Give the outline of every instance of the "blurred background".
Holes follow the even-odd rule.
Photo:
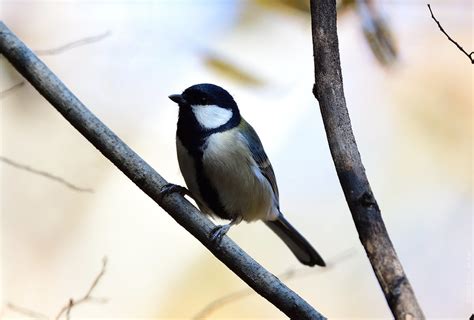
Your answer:
[[[303,268],[284,245],[262,223],[244,224],[235,227],[228,234],[261,264],[275,274],[282,276],[288,285],[329,318],[391,318],[391,314],[360,243],[334,169],[316,100],[311,93],[314,77],[308,1],[274,0],[246,1],[0,1],[0,19],[38,55],[92,111],[170,182],[183,184],[175,154],[176,105],[166,97],[196,83],[209,82],[223,86],[233,94],[243,114],[259,133],[276,173],[280,190],[281,206],[290,221],[312,242],[330,265],[326,268]],[[253,292],[109,162],[48,104],[1,56],[0,60],[1,164],[1,259],[0,316],[7,319],[27,316],[13,307],[27,308],[54,318],[69,299],[83,297],[100,271],[103,257],[109,258],[106,270],[92,296],[107,299],[106,303],[90,302],[75,307],[70,314],[73,319],[113,318],[180,319],[284,319],[284,314]],[[376,2],[339,3],[338,21],[339,41],[346,97],[356,139],[373,189],[392,240],[427,318],[467,319],[473,311],[472,126],[473,86],[472,64],[438,29],[423,1],[385,0]],[[433,0],[431,9],[449,34],[469,52],[473,49],[473,10],[471,1]],[[44,172],[67,181],[70,185],[44,176]]]

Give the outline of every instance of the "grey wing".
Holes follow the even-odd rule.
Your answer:
[[[253,158],[257,164],[263,176],[267,179],[271,186],[276,200],[279,206],[279,193],[275,175],[271,164],[265,152],[262,144],[257,134],[251,125],[249,124],[242,118],[240,125],[240,131],[244,136],[247,141],[250,150],[252,154]]]

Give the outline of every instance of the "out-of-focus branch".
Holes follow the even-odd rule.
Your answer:
[[[336,7],[335,0],[311,0],[311,15],[313,48],[315,71],[315,83],[313,92],[319,104],[333,161],[359,236],[390,308],[396,319],[424,318],[413,291],[389,237],[382,218],[381,213],[370,187],[360,156],[352,129],[344,95],[338,44],[336,18]]]
[[[329,272],[341,262],[354,256],[355,252],[355,248],[350,248],[328,259],[326,264],[326,268],[311,269],[306,267],[288,270],[276,276],[280,279],[288,281],[294,279],[317,274],[321,274]],[[191,318],[194,320],[201,320],[210,317],[212,313],[221,308],[253,294],[253,290],[246,288],[247,289],[238,290],[220,297],[212,301],[206,305]]]
[[[0,22],[0,51],[25,78],[87,139],[105,156],[112,162],[143,191],[170,214],[175,220],[195,237],[231,270],[256,291],[292,319],[325,319],[312,306],[285,285],[276,277],[265,269],[225,235],[218,245],[210,239],[209,235],[215,226],[207,217],[202,214],[188,201],[183,197],[177,194],[161,197],[161,190],[168,182],[162,177],[85,107],[73,93],[36,57],[34,53],[23,44],[4,24]]]
[[[50,318],[48,316],[33,310],[28,309],[20,306],[15,305],[11,303],[7,303],[6,307],[12,311],[17,312],[15,313],[21,314],[30,318],[47,320]]]
[[[71,298],[67,304],[62,308],[54,320],[59,320],[64,313],[66,314],[66,319],[69,320],[70,318],[70,313],[73,307],[74,307],[86,302],[93,301],[104,302],[104,299],[98,299],[91,296],[93,291],[105,273],[107,264],[107,259],[105,256],[102,261],[102,268],[101,270],[94,280],[92,284],[85,295],[81,298],[75,300]]]
[[[386,66],[392,65],[396,61],[398,52],[395,39],[389,25],[375,5],[374,0],[356,0],[356,7],[361,23],[364,35],[373,53],[378,61],[382,64]]]
[[[34,50],[35,53],[40,56],[57,55],[74,48],[86,45],[100,41],[111,35],[111,31],[106,31],[106,32],[93,36],[87,37],[74,41],[61,45],[55,48],[40,50]],[[0,92],[0,99],[3,98],[12,92],[18,89],[26,83],[24,81],[20,81],[14,85]]]
[[[435,17],[432,11],[430,4],[427,4],[428,7],[431,14],[432,19],[435,21],[439,28],[442,33],[445,34],[448,39],[454,44],[458,47],[458,49],[462,52],[470,59],[472,65],[473,63],[474,65],[474,52],[468,53],[464,50],[464,48],[460,45],[453,39],[452,39],[444,29],[440,23]]]
[[[22,170],[41,176],[54,181],[58,182],[62,184],[70,189],[81,192],[86,192],[91,193],[95,192],[92,189],[79,187],[71,183],[60,177],[54,175],[48,172],[39,170],[26,165],[22,164],[3,156],[0,156],[0,161],[16,168]]]
[[[23,86],[25,83],[24,81],[20,81],[12,86],[0,92],[0,99],[3,98],[9,94]]]
[[[107,299],[92,297],[92,293],[105,273],[106,271],[107,259],[105,256],[102,261],[102,266],[101,270],[97,275],[94,280],[92,284],[89,288],[86,294],[81,298],[76,300],[70,299],[67,304],[63,307],[55,318],[55,320],[59,320],[65,313],[67,320],[71,319],[70,318],[70,313],[72,309],[80,304],[87,302],[94,302],[105,303]],[[8,302],[7,308],[19,314],[21,314],[30,318],[47,320],[50,319],[47,315],[40,313],[36,311],[32,310],[9,303]]]
[[[70,49],[71,49],[89,44],[100,41],[105,38],[109,36],[111,33],[110,31],[107,31],[103,33],[98,35],[87,37],[74,41],[65,44],[57,47],[55,48],[40,50],[34,50],[35,53],[40,56],[54,55],[59,54]]]

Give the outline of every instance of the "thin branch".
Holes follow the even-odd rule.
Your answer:
[[[464,50],[464,48],[460,45],[453,39],[452,39],[444,29],[440,23],[435,17],[432,11],[430,4],[427,4],[428,7],[431,14],[432,19],[435,21],[442,33],[444,33],[449,40],[458,47],[459,50],[462,51],[470,60],[472,65],[473,63],[474,65],[474,52],[468,53]]]
[[[276,276],[282,280],[290,280],[316,274],[320,275],[321,274],[330,271],[341,262],[354,256],[355,252],[355,248],[350,248],[327,260],[326,268],[311,269],[306,267],[294,269],[294,268],[280,274]],[[192,317],[192,320],[206,319],[217,310],[251,295],[255,292],[249,288],[245,288],[222,296],[212,301],[206,305]]]
[[[56,55],[64,52],[68,50],[100,41],[111,35],[111,31],[107,31],[98,35],[87,37],[74,41],[65,44],[51,49],[35,50],[35,53],[41,56]],[[0,99],[4,98],[4,97],[23,86],[25,83],[24,81],[20,81],[14,85],[0,92]]]
[[[24,85],[25,83],[24,81],[20,81],[12,86],[0,92],[0,99],[1,99],[12,93],[14,91],[18,89]]]
[[[28,317],[36,319],[41,319],[48,320],[49,318],[48,316],[30,309],[15,305],[11,303],[7,303],[6,307],[11,310],[19,314],[21,314]]]
[[[93,298],[91,295],[94,290],[106,271],[107,262],[107,258],[105,256],[102,261],[102,266],[101,270],[94,280],[87,292],[83,297],[76,300],[70,298],[67,304],[63,307],[55,318],[55,320],[59,320],[64,313],[66,313],[66,319],[69,320],[70,318],[70,313],[73,307],[77,307],[80,304],[87,302],[93,302],[91,301],[100,302],[104,302],[106,300]]]
[[[109,36],[112,33],[109,31],[107,31],[103,33],[98,35],[87,37],[74,41],[65,44],[55,48],[49,49],[39,50],[35,50],[35,53],[40,56],[56,55],[68,50],[82,46],[97,42],[102,40]]]
[[[71,189],[75,191],[82,192],[92,193],[95,191],[92,189],[79,187],[71,183],[60,177],[54,175],[45,171],[39,170],[31,167],[24,164],[21,164],[4,156],[0,156],[0,161],[16,168],[22,170],[41,176],[54,181],[58,182]]]
[[[81,298],[76,300],[70,299],[66,305],[62,308],[54,320],[59,320],[64,313],[66,313],[66,319],[69,320],[70,318],[70,313],[73,307],[83,303],[88,302],[105,303],[107,300],[103,298],[96,298],[91,295],[93,291],[105,273],[106,271],[107,259],[105,256],[102,261],[102,266],[101,270],[94,280],[92,284],[85,295]],[[32,318],[39,319],[47,320],[50,318],[48,316],[33,310],[18,306],[11,303],[7,303],[7,308],[19,314]]]
[[[339,179],[360,238],[392,313],[396,319],[416,318],[420,319],[424,318],[408,279],[397,256],[386,229],[380,211],[369,184],[353,134],[344,94],[338,44],[336,18],[336,9],[335,0],[311,0],[311,14],[313,49],[315,72],[315,84],[313,90],[314,95],[319,102],[321,112],[331,153]]]
[[[87,139],[141,189],[167,212],[183,227],[195,237],[231,270],[256,291],[292,319],[325,319],[312,306],[282,283],[279,279],[265,269],[239,247],[229,237],[225,236],[218,245],[210,239],[209,235],[215,226],[211,221],[182,196],[176,194],[160,197],[162,187],[168,182],[162,177],[85,107],[61,81],[47,68],[45,64],[12,33],[4,24],[0,22],[0,51],[25,78]]]

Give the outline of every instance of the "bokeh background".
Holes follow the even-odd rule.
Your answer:
[[[310,240],[330,264],[327,269],[301,267],[283,244],[262,223],[242,224],[232,229],[229,235],[267,269],[278,275],[292,274],[286,283],[329,318],[388,318],[392,317],[357,236],[333,166],[316,100],[312,97],[313,69],[309,14],[306,1],[273,0],[261,1],[1,1],[0,18],[51,68],[89,108],[169,181],[182,184],[175,152],[176,105],[166,97],[201,81],[219,84],[231,91],[246,119],[256,128],[273,164],[280,187],[281,205],[289,220]],[[0,83],[1,97],[1,267],[0,315],[6,319],[26,316],[7,307],[9,303],[54,317],[69,299],[83,296],[101,268],[102,257],[108,256],[107,271],[92,295],[107,299],[107,303],[88,303],[73,309],[71,318],[192,319],[201,316],[214,319],[284,319],[284,314],[253,292],[112,165],[71,126],[1,57]],[[427,318],[466,319],[473,312],[472,147],[473,68],[468,59],[439,31],[423,1],[385,0],[376,2],[398,52],[395,59],[377,59],[362,30],[364,12],[350,4],[340,10],[338,18],[339,37],[346,98],[361,155],[394,244]],[[471,1],[431,1],[433,10],[447,31],[468,51],[473,50],[473,10]],[[53,174],[91,192],[73,190],[60,183],[15,167],[8,160]],[[234,293],[212,310],[203,311],[211,302]]]

